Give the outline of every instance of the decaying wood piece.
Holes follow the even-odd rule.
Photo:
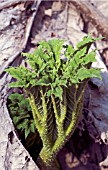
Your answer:
[[[106,155],[105,160],[100,162],[100,166],[103,170],[105,168],[103,167],[108,167],[108,71],[101,58],[99,55],[98,51],[97,53],[97,62],[93,63],[93,67],[100,68],[101,70],[102,80],[96,79],[91,79],[91,80],[95,86],[96,85],[97,87],[92,89],[91,87],[90,91],[90,95],[89,108],[89,115],[93,120],[93,122],[103,142],[105,143],[106,147]]]
[[[33,2],[33,10],[31,10],[31,13],[27,15],[27,12],[25,8],[24,10],[24,5],[23,3],[17,6],[17,4],[14,9],[11,4],[10,8],[5,9],[1,10],[0,15],[0,16],[4,22],[0,23],[0,76],[0,135],[0,169],[5,170],[22,170],[20,169],[29,170],[38,170],[38,168],[34,162],[33,161],[29,154],[22,145],[17,136],[11,119],[7,108],[7,98],[10,92],[9,89],[8,84],[11,80],[11,76],[4,72],[5,68],[9,66],[12,62],[12,65],[19,65],[22,59],[20,56],[20,54],[26,47],[34,19],[41,1],[41,0]]]
[[[71,3],[76,7],[79,12],[81,12],[81,14],[85,15],[85,16],[88,20],[88,22],[90,22],[96,27],[99,32],[100,33],[107,38],[108,38],[108,25],[107,18],[95,7],[89,2],[87,1],[82,1],[78,0],[80,1],[72,1]]]
[[[9,7],[17,4],[22,2],[24,0],[8,0],[6,1],[2,0],[4,1],[1,0],[0,5],[0,10],[7,8],[9,8]]]
[[[14,9],[10,7],[9,10],[10,11],[6,10],[1,11],[1,17],[5,24],[0,26],[0,49],[1,53],[0,62],[0,75],[2,74],[4,70],[17,56],[21,54],[21,53],[25,48],[27,44],[31,29],[33,22],[37,12],[39,6],[41,2],[41,0],[37,0],[39,1],[35,1],[31,7],[31,12],[28,17],[26,14],[27,11],[24,9],[23,4],[15,8]],[[6,24],[5,22],[5,18],[7,14],[7,17],[9,12],[10,16],[9,15],[8,20]],[[33,6],[33,10],[32,8]]]
[[[107,106],[108,100],[108,71],[101,58],[99,55],[98,51],[97,53],[97,62],[93,63],[92,66],[98,68],[102,69],[101,70],[102,80],[96,79],[91,79],[91,81],[92,81],[95,86],[96,84],[96,88],[90,90],[91,95],[90,97],[90,101],[89,108],[92,112],[91,116],[94,117],[94,120],[96,127],[98,130],[104,143],[108,144],[108,133],[107,135],[108,127],[108,110]]]

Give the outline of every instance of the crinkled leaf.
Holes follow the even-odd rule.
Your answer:
[[[70,79],[70,83],[71,81],[70,86],[73,84],[78,84],[79,82],[78,77],[76,76],[71,76]]]
[[[39,43],[41,45],[45,52],[46,52],[50,55],[49,56],[53,53],[52,52],[51,48],[48,42],[44,41],[43,41]]]
[[[26,128],[25,131],[25,140],[27,138],[30,132],[30,128]]]
[[[17,101],[22,101],[20,100],[24,99],[24,96],[18,93],[14,93],[12,94],[8,97],[13,103],[17,98]]]
[[[75,49],[71,46],[73,45],[68,45],[68,47],[67,47],[65,52],[65,56],[69,59],[72,57],[74,56],[72,56],[75,51]]]
[[[20,118],[19,116],[14,116],[13,119],[14,124],[17,124],[19,122]]]
[[[91,62],[91,63],[96,61],[95,57],[96,53],[97,52],[93,51],[91,52],[84,57],[83,60],[84,64],[87,64]]]
[[[56,97],[60,98],[61,101],[62,99],[63,89],[59,86],[58,85],[55,89],[54,91],[53,89],[53,93],[55,96]]]
[[[22,77],[21,72],[21,71],[19,67],[10,67],[5,70],[5,71],[12,75],[13,77],[19,80],[20,78],[21,80],[21,75]]]
[[[55,62],[59,65],[61,61],[60,59],[61,51],[62,50],[64,41],[63,40],[55,39],[51,39],[53,40],[49,40],[48,43],[50,46],[52,50],[54,59],[55,59]]]
[[[10,113],[13,119],[14,124],[16,125],[17,129],[24,131],[25,134],[25,129],[27,132],[27,128],[30,128],[30,133],[28,130],[27,134],[29,132],[30,134],[31,130],[33,133],[33,127],[30,127],[34,125],[31,125],[35,123],[34,122],[33,118],[31,118],[31,108],[29,103],[29,99],[27,98],[23,98],[25,97],[21,94],[15,93],[13,95],[12,93],[9,97],[10,101],[11,99],[11,104],[9,104],[9,107]],[[35,126],[34,129],[36,129]]]
[[[67,80],[63,79],[60,79],[59,84],[60,86],[64,86],[67,87]]]
[[[26,83],[20,82],[16,81],[18,82],[13,82],[8,85],[12,88],[21,87],[25,87]]]
[[[33,58],[34,56],[34,54],[22,52],[22,54],[21,52],[22,56],[25,56],[29,58]]]
[[[30,123],[30,128],[32,133],[35,133],[35,128],[36,130],[34,121],[32,121],[31,125]]]
[[[52,90],[51,89],[47,91],[47,96],[50,97],[52,93]]]
[[[86,54],[87,50],[87,47],[83,47],[82,49],[78,50],[77,49],[74,56],[75,60],[76,58],[79,59]]]
[[[100,73],[100,69],[92,68],[90,69],[91,77],[92,78],[100,78],[98,79],[102,80],[102,77]]]
[[[82,41],[81,41],[77,44],[77,48],[79,48],[86,45],[86,47],[88,43],[91,43],[95,41],[92,37],[91,35],[87,35],[89,36],[85,36]]]
[[[83,81],[84,79],[91,78],[101,78],[100,71],[100,70],[94,68],[88,69],[84,68],[80,68],[82,69],[78,70],[77,75],[79,79],[79,80]]]
[[[49,86],[50,83],[48,79],[50,78],[46,75],[47,76],[44,76],[37,81],[36,84],[36,85],[45,86]]]
[[[101,36],[103,37],[100,37],[94,38],[95,41],[104,39],[106,37]]]

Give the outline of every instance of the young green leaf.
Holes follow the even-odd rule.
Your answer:
[[[101,80],[100,69],[90,68],[92,69],[80,68],[82,69],[78,70],[77,75],[79,79],[79,80],[83,81],[85,79],[94,77],[92,78],[100,78]]]

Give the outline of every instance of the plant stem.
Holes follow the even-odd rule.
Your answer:
[[[31,94],[33,93],[31,93],[26,90],[26,92],[28,96],[30,104],[32,111],[33,117],[36,127],[38,130],[39,133],[41,131],[41,127],[40,122],[42,119],[42,117],[39,111],[38,110],[37,105],[36,107],[34,96]],[[40,120],[40,121],[39,122],[39,120]]]
[[[60,117],[60,121],[63,125],[63,123],[66,117],[67,109],[67,105],[66,92],[66,88],[64,88],[64,92],[63,96],[64,102],[63,100],[64,104],[62,104],[61,100],[60,103],[60,111],[61,109]]]
[[[53,103],[53,107],[54,111],[57,124],[59,124],[59,120],[60,118],[58,114],[56,104],[55,100],[54,95],[51,95],[52,103]]]
[[[76,96],[74,96],[74,101],[75,99],[74,103],[75,101],[74,106],[74,108],[72,112],[72,119],[69,126],[68,127],[65,133],[66,137],[72,135],[77,125],[78,125],[79,119],[81,115],[83,107],[83,104],[84,92],[88,81],[86,81],[80,94],[78,98],[78,100]],[[76,90],[74,95],[77,95],[78,86],[77,88],[76,86]]]

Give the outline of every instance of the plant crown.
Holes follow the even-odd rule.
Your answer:
[[[93,77],[96,78],[101,78],[100,71],[99,69],[93,68],[87,68],[88,64],[92,64],[91,63],[96,61],[95,57],[96,53],[95,50],[91,51],[88,55],[87,52],[88,47],[98,38],[93,39],[90,35],[88,37],[84,37],[82,41],[77,44],[76,49],[71,46],[72,45],[65,46],[63,40],[56,39],[52,39],[47,42],[45,41],[40,42],[38,47],[34,52],[33,54],[25,53],[21,53],[24,54],[22,55],[27,57],[27,63],[28,61],[31,67],[30,69],[29,69],[23,66],[15,67],[11,67],[5,70],[9,73],[15,78],[17,79],[17,81],[10,84],[10,87],[15,87],[28,88],[31,86],[45,86],[49,87],[47,91],[47,96],[51,96],[52,93],[55,97],[59,97],[61,101],[62,99],[63,90],[62,86],[67,87],[72,85],[73,84],[78,84],[82,82],[85,79]],[[65,51],[63,55],[66,57],[66,61],[61,59],[60,57],[62,54],[62,50],[64,47]]]
[[[27,53],[23,53],[23,56],[26,56],[26,62],[29,63],[29,68],[25,67],[21,65],[17,67],[10,67],[5,70],[12,75],[17,81],[10,83],[10,87],[19,87],[24,89],[27,97],[29,98],[25,99],[27,103],[28,104],[28,99],[30,104],[34,121],[37,129],[41,138],[43,143],[43,147],[40,153],[40,156],[43,162],[47,165],[53,160],[58,151],[62,148],[65,143],[73,133],[78,124],[81,113],[82,114],[84,93],[87,83],[90,78],[101,78],[100,69],[91,68],[91,64],[96,61],[95,57],[96,53],[96,50],[89,51],[92,44],[97,40],[102,38],[93,38],[89,35],[84,37],[82,41],[77,44],[76,48],[72,47],[72,45],[64,45],[64,40],[56,39],[52,39],[47,42],[45,41],[40,42],[39,45],[33,54]],[[30,116],[24,114],[25,120],[27,122]],[[32,121],[32,126],[31,130],[34,131],[34,125]],[[20,118],[14,117],[16,123]],[[27,136],[30,130],[27,130],[25,136]],[[25,128],[21,124],[20,127]],[[22,104],[22,102],[19,103]]]

